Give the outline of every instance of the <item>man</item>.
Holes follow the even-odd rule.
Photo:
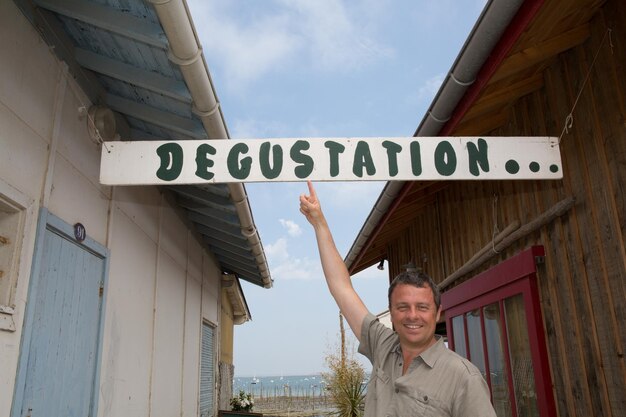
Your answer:
[[[422,273],[407,271],[397,276],[391,283],[388,296],[391,318],[395,331],[379,323],[366,307],[352,286],[349,273],[336,247],[313,186],[309,180],[309,195],[300,195],[300,210],[314,228],[323,270],[330,292],[359,342],[359,351],[369,359],[373,366],[366,397],[365,417],[451,416],[456,417],[491,417],[496,415],[490,401],[489,390],[480,372],[472,363],[446,348],[442,340],[434,335],[436,325],[441,313],[439,289],[429,277]]]

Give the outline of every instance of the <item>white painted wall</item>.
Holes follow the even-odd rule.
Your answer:
[[[201,321],[218,324],[220,273],[214,258],[204,250],[167,199],[154,187],[109,188],[101,186],[98,181],[100,149],[89,139],[86,120],[78,113],[79,107],[91,105],[32,26],[11,1],[0,1],[0,193],[9,193],[24,203],[26,215],[13,317],[17,331],[0,331],[0,415],[8,417],[11,408],[33,252],[38,209],[42,206],[71,225],[80,221],[86,228],[88,236],[110,249],[110,260],[99,394],[99,416],[197,416]]]
[[[381,323],[390,328],[394,328],[392,326],[390,314],[389,310],[385,310],[385,311],[378,314],[377,317]]]

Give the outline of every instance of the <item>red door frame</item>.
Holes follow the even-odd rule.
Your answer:
[[[542,417],[551,417],[556,416],[556,411],[552,387],[545,336],[537,283],[536,259],[543,259],[545,252],[543,246],[534,246],[524,251],[442,294],[441,299],[442,308],[445,313],[447,329],[452,329],[452,318],[466,312],[501,300],[519,294],[523,295],[535,381],[539,412]],[[454,339],[452,332],[448,332],[450,348],[454,350]],[[509,358],[505,355],[508,363]]]

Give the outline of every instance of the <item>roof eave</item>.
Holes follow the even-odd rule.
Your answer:
[[[486,6],[460,52],[452,67],[413,136],[445,136],[451,133],[477,98],[506,55],[546,0],[490,0]],[[360,260],[371,245],[378,233],[384,226],[404,197],[410,191],[413,181],[389,181],[385,186],[344,260],[351,275],[372,265],[359,265]]]
[[[171,59],[179,65],[185,81],[190,91],[194,105],[194,112],[201,120],[209,139],[229,139],[229,135],[215,90],[190,13],[184,0],[148,0],[155,9],[169,43]],[[260,237],[255,225],[244,185],[240,183],[230,183],[228,186],[231,198],[236,208],[237,214],[241,224],[241,232],[246,237],[256,261],[262,280],[262,287],[271,288],[273,284]]]

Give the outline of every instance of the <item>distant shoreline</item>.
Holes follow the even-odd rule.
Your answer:
[[[244,379],[253,378],[279,378],[282,376],[283,378],[304,377],[315,376],[319,376],[326,372],[322,371],[317,373],[303,373],[285,374],[279,375],[281,374],[270,374],[264,375],[260,374],[252,375],[244,375],[246,376],[238,375],[234,375],[234,379],[241,378],[246,378]]]
[[[278,397],[282,396],[295,397],[311,397],[323,395],[325,388],[326,382],[321,374],[304,374],[306,375],[279,376],[249,377],[234,377],[233,382],[233,396],[242,391],[252,394],[255,398],[260,397]]]

